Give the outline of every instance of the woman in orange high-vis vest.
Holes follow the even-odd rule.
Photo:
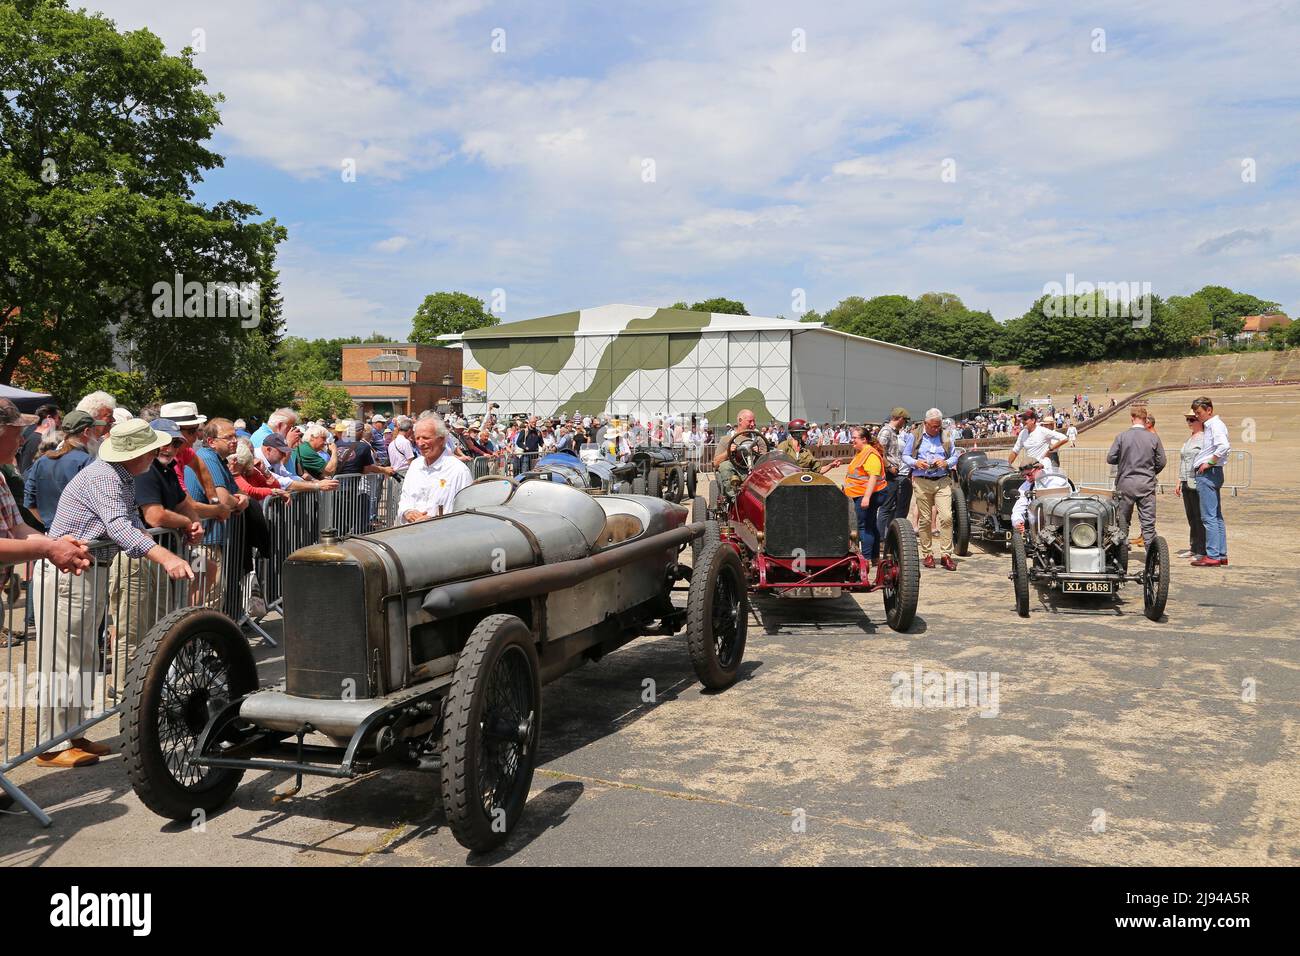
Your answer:
[[[857,520],[861,553],[875,563],[879,558],[879,542],[877,532],[877,515],[885,486],[883,449],[871,439],[866,426],[854,426],[851,431],[851,440],[855,454],[849,465],[844,487],[844,493],[854,501]]]

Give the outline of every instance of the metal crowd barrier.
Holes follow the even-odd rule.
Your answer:
[[[472,478],[476,480],[486,476],[504,474],[506,469],[506,462],[504,458],[495,456],[484,455],[472,459],[470,466]]]
[[[1065,474],[1077,484],[1113,490],[1115,486],[1116,466],[1106,463],[1107,448],[1072,448],[1067,446],[1059,450],[1060,465]],[[1235,496],[1242,490],[1249,489],[1253,479],[1253,458],[1251,452],[1232,450],[1224,467],[1224,488]],[[1158,489],[1162,493],[1172,493],[1178,481],[1179,448],[1166,448],[1167,465],[1159,477]],[[989,457],[1006,461],[1010,454],[1009,449],[988,450]]]
[[[46,827],[51,821],[44,811],[5,777],[7,772],[66,742],[83,738],[89,729],[120,712],[127,666],[136,648],[156,622],[175,609],[191,606],[209,607],[258,632],[267,643],[276,643],[258,622],[283,604],[279,571],[291,552],[319,541],[322,529],[358,534],[390,526],[397,520],[401,478],[373,474],[342,476],[332,490],[294,492],[256,502],[224,522],[207,521],[201,541],[188,545],[177,530],[151,529],[148,533],[164,546],[185,558],[195,573],[193,580],[171,581],[157,563],[116,553],[108,540],[89,543],[97,560],[81,576],[62,573],[44,561],[0,570],[7,577],[2,614],[8,646],[0,648],[0,728],[0,789]]]
[[[519,453],[509,454],[506,460],[506,475],[513,476],[525,473],[534,468],[538,459],[542,456],[543,452],[534,452],[532,453]]]
[[[165,548],[205,566],[203,581],[171,581],[158,563],[114,553],[108,540],[90,542],[94,563],[79,575],[59,571],[46,560],[6,568],[4,620],[8,645],[0,651],[0,701],[3,705],[3,739],[0,743],[0,789],[44,826],[51,825],[48,815],[5,776],[10,770],[70,741],[81,741],[93,727],[120,712],[127,667],[137,647],[156,622],[171,611],[189,604],[210,586],[208,554],[184,544],[178,531],[154,528],[148,533]]]

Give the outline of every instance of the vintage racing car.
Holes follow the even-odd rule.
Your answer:
[[[714,533],[741,558],[750,592],[790,596],[837,597],[843,591],[882,592],[888,625],[896,631],[907,631],[915,617],[920,587],[920,561],[915,533],[907,519],[895,519],[888,528],[874,579],[868,575],[869,562],[860,554],[852,503],[830,478],[803,469],[785,454],[769,450],[765,439],[756,431],[738,433],[733,443],[730,461],[741,480],[734,497],[711,480],[707,495],[694,498],[694,515],[707,515],[717,524],[693,548],[704,549]]]
[[[697,471],[695,463],[685,460],[671,448],[659,446],[644,446],[633,449],[630,461],[637,471],[633,480],[633,493],[648,494],[678,503],[694,499],[697,489]]]
[[[595,493],[616,494],[632,494],[637,471],[632,464],[614,461],[598,456],[588,459],[575,457],[566,452],[547,454],[538,459],[532,469],[517,476],[519,480],[545,478]]]
[[[283,570],[285,686],[261,690],[247,641],[233,620],[211,609],[187,608],[168,615],[152,629],[131,664],[127,683],[125,749],[129,778],[142,802],[161,816],[186,822],[229,801],[246,770],[286,771],[346,779],[388,766],[440,771],[442,801],[451,831],[466,848],[481,852],[501,844],[518,820],[529,792],[541,729],[541,685],[644,634],[673,634],[685,626],[687,650],[702,684],[724,689],[735,681],[745,648],[748,608],[743,568],[735,551],[715,539],[688,569],[677,562],[682,549],[706,532],[703,522],[686,524],[686,508],[646,496],[589,496],[563,482],[485,478],[463,489],[447,515],[370,534],[322,540],[287,557]],[[677,580],[690,579],[685,609],[670,599]]]
[[[1116,599],[1121,587],[1128,582],[1140,583],[1143,589],[1144,613],[1152,621],[1160,620],[1167,602],[1170,575],[1169,552],[1165,539],[1158,536],[1147,544],[1143,570],[1128,572],[1129,548],[1126,530],[1120,526],[1114,500],[1096,493],[1064,488],[1029,492],[1030,519],[1023,534],[1013,529],[1009,538],[1017,613],[1023,617],[1029,616],[1029,587],[1031,582],[1063,594]]]
[[[967,451],[957,460],[955,481],[952,486],[952,519],[954,549],[959,556],[969,555],[969,544],[972,539],[1001,544],[1009,544],[1012,527],[1011,516],[1022,480],[1019,471],[1002,459],[990,457],[983,451]]]

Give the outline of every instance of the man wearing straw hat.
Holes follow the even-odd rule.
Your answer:
[[[137,418],[114,425],[99,450],[99,458],[76,475],[64,490],[47,535],[55,540],[67,536],[86,543],[108,538],[108,543],[94,550],[95,562],[81,577],[61,570],[49,558],[34,567],[33,588],[38,608],[38,657],[42,678],[38,739],[56,739],[82,722],[93,697],[97,645],[107,603],[109,564],[117,550],[158,563],[172,580],[193,579],[193,570],[182,557],[166,549],[145,532],[135,505],[135,479],[152,465],[158,449],[171,443],[172,437]],[[77,767],[92,763],[111,749],[82,737],[68,740],[66,749],[51,749],[37,758],[38,766]]]

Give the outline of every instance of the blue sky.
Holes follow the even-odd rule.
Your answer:
[[[227,160],[200,188],[200,198],[250,200],[290,229],[279,257],[289,332],[310,337],[383,332],[402,337],[423,294],[450,288],[482,296],[505,289],[505,321],[614,302],[661,305],[722,295],[742,299],[754,314],[792,316],[796,288],[822,312],[846,296],[947,291],[1003,320],[1021,314],[1050,281],[1147,281],[1163,296],[1221,283],[1279,301],[1292,316],[1300,311],[1300,77],[1290,53],[1300,47],[1297,3],[1104,2],[1073,7],[1002,0],[974,3],[636,3],[387,2],[371,4],[86,0],[126,29],[148,26],[175,52],[203,31],[197,63],[226,101],[215,147]],[[345,158],[356,162],[355,182],[340,176]]]

